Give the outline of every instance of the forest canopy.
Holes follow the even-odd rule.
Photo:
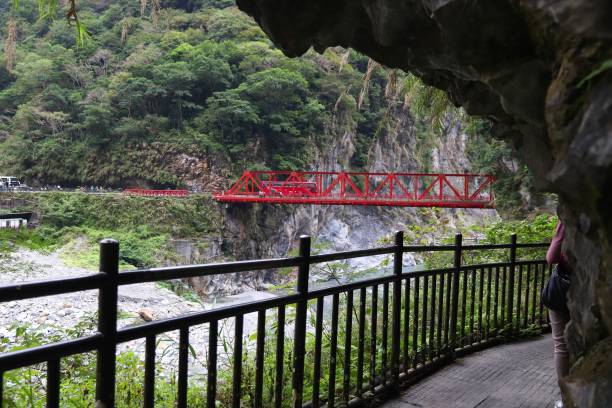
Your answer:
[[[347,129],[354,133],[355,147],[345,167],[355,170],[367,168],[372,146],[401,110],[414,119],[417,131],[416,168],[404,169],[426,171],[431,168],[430,150],[436,144],[452,116],[460,115],[466,132],[475,135],[471,152],[479,166],[500,175],[509,173],[510,150],[505,145],[489,144],[487,121],[471,119],[450,104],[444,93],[423,85],[416,77],[380,66],[359,53],[341,48],[328,49],[323,55],[311,51],[301,58],[289,59],[274,47],[254,21],[225,0],[121,0],[115,1],[77,0],[78,28],[72,10],[73,2],[59,2],[55,11],[49,8],[53,1],[24,1],[0,5],[0,35],[4,51],[0,58],[0,170],[17,175],[30,184],[95,185],[122,187],[133,184],[161,187],[183,186],[184,180],[174,164],[181,157],[212,160],[217,172],[232,176],[247,168],[272,169],[309,169],[337,136]],[[508,180],[504,189],[516,193],[518,180]],[[70,22],[61,17],[67,13]]]

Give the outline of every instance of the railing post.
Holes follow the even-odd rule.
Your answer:
[[[304,366],[305,344],[307,313],[307,301],[310,259],[311,243],[311,237],[304,235],[300,236],[299,255],[302,260],[298,270],[297,291],[300,298],[296,305],[296,310],[294,342],[294,369],[292,381],[293,397],[293,408],[302,408],[304,375]]]
[[[510,260],[509,273],[508,284],[507,307],[507,324],[509,324],[512,330],[514,325],[513,320],[514,298],[515,272],[516,256],[517,234],[511,234]]]
[[[401,323],[400,319],[401,301],[401,279],[403,264],[403,257],[404,235],[402,230],[395,233],[395,247],[393,269],[395,280],[393,284],[392,327],[392,353],[391,357],[392,371],[392,392],[399,392],[400,354]],[[410,307],[407,302],[405,307]]]
[[[452,303],[449,328],[450,332],[450,352],[453,353],[457,345],[457,341],[456,337],[457,333],[457,326],[459,298],[459,280],[461,271],[462,255],[462,234],[458,233],[455,237],[454,264],[454,268],[452,286],[452,298],[451,303]]]
[[[116,346],[118,289],[117,280],[119,261],[119,243],[111,239],[105,239],[100,242],[100,272],[105,274],[105,281],[99,290],[98,315],[98,330],[103,336],[102,344],[97,353],[96,380],[96,408],[113,408],[115,404],[114,398],[115,392]]]

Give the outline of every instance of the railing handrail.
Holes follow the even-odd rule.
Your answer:
[[[204,264],[150,268],[144,268],[118,272],[118,285],[125,285],[158,281],[253,271],[286,267],[295,267],[301,264],[302,260],[299,256],[289,257]],[[65,278],[34,281],[0,286],[0,302],[23,300],[31,298],[63,294],[85,290],[99,289],[104,279],[104,275],[99,273],[71,278]],[[392,254],[395,250],[395,245],[365,249],[310,255],[310,265],[314,264],[340,260],[344,260],[377,255]],[[455,245],[403,245],[403,253],[409,253],[455,251]],[[495,249],[510,249],[512,244],[483,244],[481,245],[462,245],[462,251]],[[545,248],[550,244],[544,243],[517,243],[515,248]],[[471,267],[475,265],[463,265]]]
[[[524,266],[546,265],[546,260],[516,260],[517,248],[546,248],[546,243],[517,243],[514,234],[510,244],[462,245],[462,234],[456,234],[455,245],[433,245],[413,246],[403,244],[403,232],[396,232],[394,245],[358,250],[312,255],[309,236],[301,236],[299,256],[187,266],[163,267],[118,272],[120,248],[115,240],[105,240],[101,242],[100,259],[100,273],[74,278],[50,280],[0,286],[0,303],[37,297],[99,289],[98,332],[92,335],[0,355],[0,382],[5,371],[49,361],[49,380],[54,383],[47,387],[57,400],[55,393],[59,393],[59,359],[75,354],[98,350],[96,399],[105,402],[107,406],[114,406],[114,375],[117,344],[141,338],[147,338],[147,350],[151,353],[150,339],[163,332],[181,330],[181,344],[188,344],[188,327],[208,323],[212,325],[222,319],[236,317],[236,336],[242,335],[242,315],[277,308],[284,310],[285,305],[296,304],[293,369],[294,408],[303,406],[302,385],[304,379],[304,339],[306,334],[307,301],[316,299],[318,302],[326,296],[333,296],[336,313],[338,296],[345,292],[351,309],[354,290],[361,290],[362,295],[367,287],[384,287],[388,297],[388,285],[393,285],[393,303],[389,306],[392,313],[391,361],[389,366],[389,386],[396,391],[399,389],[400,373],[400,325],[402,282],[416,280],[416,291],[421,277],[425,285],[432,279],[432,295],[430,341],[433,341],[436,282],[440,278],[437,331],[439,345],[442,325],[444,277],[448,275],[448,286],[446,293],[445,336],[448,336],[450,328],[456,327],[460,316],[465,327],[465,286],[470,271],[472,273],[472,297],[474,296],[476,271],[480,269],[481,277],[487,267],[489,271],[487,296],[490,296],[491,271],[494,268],[509,270],[507,321],[513,322],[514,304],[514,280],[519,272],[518,300],[516,306],[520,318],[521,307],[525,307],[524,318],[527,323],[529,285],[525,296],[526,305],[521,304],[521,273]],[[117,292],[119,285],[298,266],[297,292],[268,299],[242,303],[117,329]],[[393,254],[393,274],[339,284],[331,287],[308,289],[309,265],[369,256]],[[403,253],[452,251],[455,255],[454,266],[413,271],[403,271]],[[462,262],[463,251],[510,249],[509,261],[465,265]],[[186,351],[181,349],[179,357],[179,407],[183,406],[186,393]],[[458,345],[456,330],[450,330],[450,342],[452,353]],[[463,279],[462,303],[459,304],[459,283],[461,274],[466,276]],[[241,378],[240,359],[233,378]],[[427,286],[424,286],[424,305],[427,304]],[[495,307],[497,308],[497,281],[495,283]],[[482,300],[483,282],[480,283],[480,303]],[[427,309],[423,308],[423,319],[427,319]],[[234,399],[241,389],[234,387]],[[348,379],[344,378],[345,399]],[[145,376],[150,387],[151,373]],[[243,345],[236,342],[235,347],[240,350]],[[483,304],[479,303],[479,313],[482,314]],[[472,302],[471,319],[475,319]],[[350,328],[351,318],[347,318],[347,325]],[[491,306],[491,299],[487,300],[487,308]],[[351,339],[347,337],[345,341],[350,346]],[[502,287],[502,305],[505,289]],[[383,344],[387,343],[385,331]],[[211,373],[216,382],[216,373]],[[424,337],[426,328],[422,328]]]

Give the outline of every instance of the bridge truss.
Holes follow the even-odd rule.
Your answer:
[[[239,179],[229,190],[214,195],[214,199],[221,202],[250,202],[290,204],[360,205],[418,207],[485,208],[494,208],[494,196],[491,188],[494,178],[490,175],[468,174],[385,173],[345,172],[255,171],[245,171]]]

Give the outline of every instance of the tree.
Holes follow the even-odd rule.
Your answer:
[[[223,90],[229,87],[233,80],[233,74],[227,61],[200,53],[196,53],[191,59],[190,63],[191,69],[194,75],[195,84],[194,88],[198,91],[201,99],[203,100],[212,95],[214,92]]]
[[[177,127],[181,128],[183,125],[183,109],[194,110],[200,107],[191,101],[191,90],[195,81],[195,75],[191,70],[188,63],[183,61],[178,62],[168,62],[155,66],[152,70],[153,80],[160,88],[164,89],[165,97],[169,103],[169,113],[174,117]]]
[[[158,100],[165,97],[167,94],[165,89],[157,83],[147,78],[137,76],[133,76],[129,73],[124,72],[116,75],[111,82],[111,88],[113,92],[113,100],[115,105],[125,111],[129,117],[133,116],[142,117],[149,113],[155,113],[158,108]]]
[[[231,91],[217,92],[207,100],[207,108],[198,119],[199,126],[203,131],[207,131],[216,136],[219,141],[223,143],[242,144],[253,134],[257,126],[261,121],[256,108],[247,100],[242,99],[236,90],[229,90]]]
[[[13,74],[16,79],[13,85],[6,89],[0,92],[0,103],[4,109],[16,106],[43,90],[48,84],[57,80],[59,75],[52,59],[42,57],[34,53],[30,53],[20,62],[16,64]]]
[[[113,111],[109,104],[104,103],[85,104],[81,113],[81,128],[92,147],[99,148],[105,146],[110,140],[110,131],[113,126]]]

